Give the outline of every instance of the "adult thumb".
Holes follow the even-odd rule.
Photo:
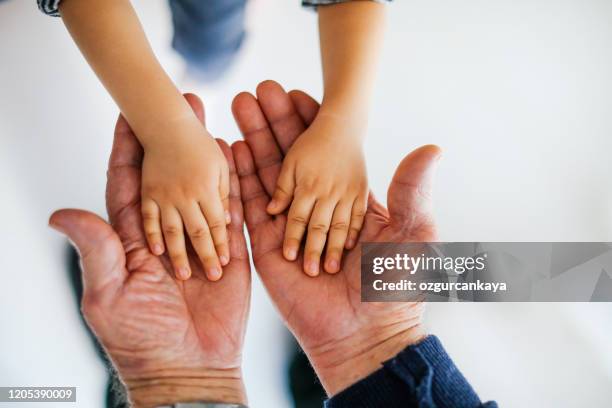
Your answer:
[[[433,186],[438,163],[441,156],[441,149],[434,145],[425,145],[415,150],[403,159],[396,171],[388,191],[387,203],[392,223],[403,227],[412,226],[425,220],[431,219],[431,213]]]
[[[53,228],[66,235],[76,248],[80,255],[83,272],[83,284],[86,292],[94,292],[120,287],[127,275],[125,264],[125,254],[119,238],[111,226],[98,216],[87,211],[72,209],[59,210],[52,214],[49,220],[49,225]]]

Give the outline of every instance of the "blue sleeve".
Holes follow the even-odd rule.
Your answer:
[[[419,343],[408,347],[392,359],[384,363],[382,368],[326,401],[325,408],[376,408],[383,407],[387,408],[404,407],[435,408],[496,408],[497,404],[493,402],[482,403],[473,389],[449,357],[437,337],[429,336]]]

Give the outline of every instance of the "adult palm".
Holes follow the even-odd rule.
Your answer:
[[[376,369],[383,359],[390,358],[411,342],[415,342],[424,336],[421,327],[422,303],[361,303],[360,282],[360,249],[358,245],[346,253],[340,271],[334,274],[325,273],[314,278],[305,275],[301,268],[302,256],[295,262],[287,261],[282,254],[283,236],[287,219],[286,215],[272,217],[265,210],[274,189],[284,155],[317,114],[318,104],[306,94],[298,91],[287,93],[275,82],[266,81],[257,88],[257,98],[247,93],[240,94],[234,100],[233,111],[246,142],[237,142],[232,147],[239,177],[246,222],[251,242],[254,265],[266,288],[288,326],[306,353],[328,393],[334,394]],[[401,162],[388,191],[388,210],[371,196],[359,242],[389,242],[432,241],[436,239],[436,231],[431,212],[431,189],[435,164],[441,152],[436,146],[424,146],[412,152]],[[347,225],[335,225],[330,228],[347,228]]]
[[[226,380],[236,386],[236,392],[227,389],[220,391],[229,402],[243,402],[240,377],[241,354],[250,300],[250,269],[243,229],[243,215],[238,183],[229,145],[219,142],[233,171],[230,209],[232,220],[231,262],[224,269],[224,278],[217,282],[207,280],[195,251],[190,250],[190,262],[194,272],[193,277],[185,282],[175,279],[170,261],[167,256],[154,256],[149,251],[142,226],[140,206],[141,171],[143,151],[124,118],[120,117],[116,125],[114,142],[108,170],[107,203],[110,225],[94,214],[80,210],[60,210],[51,216],[50,225],[67,234],[79,249],[83,265],[84,291],[82,306],[84,315],[116,366],[133,399],[142,401],[136,405],[148,406],[164,402],[152,399],[151,386],[166,385],[170,391],[175,386],[195,386],[201,381],[207,381],[212,391]],[[202,102],[194,94],[185,96],[198,116],[203,120]],[[204,387],[192,387],[193,398],[197,398],[196,390]],[[181,384],[181,377],[189,378]]]

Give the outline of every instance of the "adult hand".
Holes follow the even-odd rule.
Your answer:
[[[360,297],[360,251],[359,246],[347,252],[339,272],[335,274],[323,274],[314,278],[301,273],[301,258],[294,262],[287,261],[283,255],[283,234],[287,220],[286,213],[273,217],[265,211],[274,190],[284,155],[295,140],[312,121],[317,112],[318,104],[306,94],[295,90],[288,94],[276,83],[267,80],[257,88],[257,98],[247,93],[240,94],[234,100],[233,111],[246,142],[236,142],[232,147],[239,177],[242,197],[255,267],[284,320],[308,356],[328,394],[333,395],[378,369],[382,362],[394,356],[408,345],[415,343],[425,336],[421,321],[423,303],[362,303]],[[435,166],[441,152],[437,146],[424,146],[410,153],[399,165],[388,191],[388,210],[370,196],[360,242],[389,242],[434,241],[437,235],[431,212],[431,196]],[[334,228],[349,228],[345,223]]]
[[[80,252],[83,269],[84,291],[82,303],[83,314],[109,355],[128,390],[128,396],[135,407],[150,407],[184,401],[205,401],[245,403],[246,399],[241,374],[241,355],[250,299],[250,269],[243,229],[243,215],[238,182],[230,148],[224,142],[218,141],[231,169],[230,211],[233,222],[229,226],[231,233],[231,261],[224,269],[224,278],[214,283],[207,279],[195,251],[190,247],[189,260],[194,273],[191,279],[182,281],[176,279],[169,258],[153,256],[148,249],[140,210],[142,149],[125,120],[121,116],[116,125],[113,149],[108,169],[107,202],[110,225],[94,214],[80,210],[59,210],[51,216],[50,225],[67,235]],[[195,95],[185,96],[199,118],[203,121],[203,105]]]

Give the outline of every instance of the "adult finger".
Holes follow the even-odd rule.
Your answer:
[[[79,253],[83,270],[83,282],[86,293],[115,290],[121,286],[127,277],[128,273],[125,267],[125,252],[118,236],[109,224],[96,215],[86,211],[71,209],[58,210],[50,217],[49,225],[67,236],[77,249]]]
[[[229,145],[221,139],[216,139],[227,161],[229,170],[229,207],[231,222],[228,227],[229,231],[230,261],[247,259],[248,254],[246,247],[246,243],[243,230],[244,226],[244,213],[241,200],[240,181],[237,172],[233,152]]]
[[[305,125],[308,126],[313,122],[318,112],[320,106],[318,102],[313,98],[309,95],[302,91],[298,90],[293,90],[289,92],[289,97],[290,97],[297,112],[300,116]]]
[[[392,224],[402,228],[415,226],[415,223],[421,223],[431,219],[431,211],[433,183],[438,162],[441,155],[441,149],[434,145],[426,145],[415,150],[403,159],[396,171],[388,190],[387,202]]]
[[[244,138],[250,149],[257,171],[266,191],[270,195],[273,193],[280,170],[283,157],[281,151],[267,122],[259,104],[253,95],[243,92],[235,97],[232,104],[232,111],[239,128]]]
[[[190,106],[196,116],[203,125],[205,125],[205,113],[204,106],[200,98],[196,95],[192,93],[185,93],[184,96],[187,102]]]
[[[114,136],[107,174],[106,197],[106,204],[111,224],[115,225],[120,214],[124,213],[123,210],[139,200],[141,192],[141,178],[140,173],[143,155],[143,150],[141,146],[124,117],[120,114],[115,127]],[[123,240],[134,241],[139,238],[144,240],[144,236],[138,237],[139,229],[132,230],[123,228],[117,231]]]
[[[261,181],[256,172],[255,163],[248,145],[242,141],[238,141],[233,144],[231,148],[233,154],[240,185],[240,193],[243,206],[245,219],[248,230],[252,231],[261,223],[266,222],[271,220],[271,216],[267,213],[266,208],[269,201],[269,197]]]
[[[291,98],[285,91],[280,84],[271,80],[260,82],[256,90],[257,99],[267,121],[271,128],[277,143],[280,147],[282,152],[286,154],[298,136],[304,132],[305,128],[304,122],[295,107]]]

